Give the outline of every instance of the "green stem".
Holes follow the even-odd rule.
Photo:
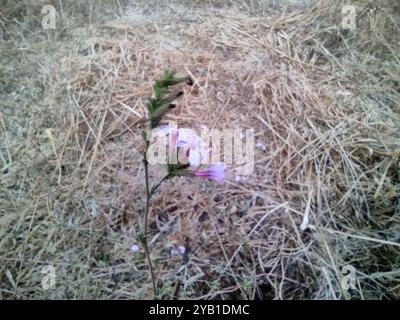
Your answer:
[[[146,155],[147,155],[147,151],[150,143],[146,140],[146,147],[144,153],[143,159],[145,174],[146,197],[145,209],[144,216],[143,229],[142,234],[143,232],[142,242],[144,246],[146,256],[149,268],[153,289],[153,294],[155,298],[157,296],[157,292],[156,279],[154,273],[148,245],[148,241],[147,237],[148,231],[148,220],[150,205],[150,199],[151,195],[149,185],[148,163]]]
[[[152,199],[151,198],[154,194],[164,181],[166,181],[166,180],[171,178],[172,176],[171,174],[167,174],[159,183],[153,186],[150,192],[150,198],[148,199]]]
[[[157,295],[157,289],[155,276],[153,271],[152,260],[151,262],[150,252],[148,246],[147,239],[146,237],[144,242],[143,240],[143,243],[149,267],[150,274],[153,288],[153,294],[155,298]]]
[[[144,158],[144,162],[145,178],[146,194],[145,211],[143,229],[144,227],[143,233],[146,238],[147,236],[147,231],[148,219],[150,203],[150,197],[151,197],[149,189],[149,185],[148,166],[148,162],[146,158]]]
[[[156,279],[154,273],[148,245],[148,219],[150,208],[150,200],[153,195],[161,185],[164,181],[172,177],[170,174],[167,174],[159,183],[155,185],[150,189],[148,167],[148,163],[146,155],[147,155],[147,151],[150,143],[146,140],[146,146],[143,158],[145,177],[146,198],[143,226],[143,230],[142,232],[143,236],[141,240],[143,244],[149,268],[153,289],[153,293],[155,298],[157,296],[157,292]]]

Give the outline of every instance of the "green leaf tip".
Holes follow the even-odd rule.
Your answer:
[[[175,99],[183,94],[182,90],[173,94],[170,90],[173,86],[184,82],[189,85],[193,85],[193,81],[190,76],[182,77],[175,77],[175,71],[171,70],[166,70],[160,78],[155,82],[154,87],[154,97],[150,98],[147,104],[148,112],[149,110],[151,129],[157,126],[161,120],[163,116],[171,107],[172,103]]]

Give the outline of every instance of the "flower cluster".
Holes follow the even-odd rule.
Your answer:
[[[168,179],[177,176],[191,176],[207,178],[221,184],[224,183],[227,170],[226,165],[221,162],[213,164],[206,168],[199,168],[203,161],[208,158],[210,152],[209,148],[193,130],[184,128],[170,128],[166,126],[159,127],[160,122],[167,111],[175,106],[172,102],[183,93],[180,91],[172,91],[171,88],[176,85],[183,82],[192,85],[194,81],[189,77],[175,77],[174,71],[166,71],[162,77],[156,81],[154,88],[154,95],[149,101],[147,105],[151,129],[157,128],[164,136],[169,138],[169,160],[172,154],[174,161],[168,162]],[[149,146],[147,141],[146,152]]]
[[[191,176],[207,178],[220,184],[224,183],[227,172],[227,167],[225,163],[221,162],[212,164],[205,168],[200,168],[201,164],[208,159],[211,150],[209,147],[193,130],[184,128],[178,128],[165,126],[160,129],[162,135],[169,138],[169,155],[177,158],[177,164],[170,162],[168,166],[171,175],[180,176]]]

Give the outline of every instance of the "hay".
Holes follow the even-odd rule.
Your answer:
[[[399,199],[400,177],[399,16],[394,3],[381,1],[373,16],[366,14],[359,16],[357,32],[340,32],[341,4],[328,0],[309,4],[300,1],[283,7],[274,4],[266,8],[260,2],[187,1],[182,5],[120,1],[94,6],[92,1],[76,3],[64,0],[56,31],[43,31],[40,26],[40,4],[31,7],[36,16],[26,17],[24,5],[9,0],[2,15],[1,69],[0,148],[0,295],[2,299],[74,298],[151,299],[151,286],[143,251],[133,254],[130,249],[139,231],[139,219],[144,197],[141,130],[145,127],[147,97],[151,96],[153,81],[166,69],[174,69],[180,74],[189,74],[195,81],[168,116],[184,128],[254,128],[256,138],[255,173],[239,183],[232,172],[225,186],[183,178],[167,182],[153,199],[150,220],[151,250],[162,298],[199,299],[243,298],[252,299],[378,299],[399,297]],[[56,271],[56,290],[43,290],[41,268],[52,264]],[[356,289],[342,290],[343,267],[348,265],[356,268]],[[187,247],[184,256],[170,256],[171,249],[180,245]],[[357,1],[358,13],[367,6],[368,1]],[[163,176],[160,168],[153,168],[153,179]]]

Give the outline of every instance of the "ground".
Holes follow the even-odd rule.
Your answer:
[[[152,299],[152,287],[143,248],[134,253],[130,248],[137,243],[145,193],[142,154],[144,145],[141,133],[146,127],[147,112],[146,103],[155,81],[167,68],[191,77],[195,85],[183,88],[184,93],[166,119],[174,120],[182,127],[255,129],[255,172],[241,180],[236,177],[234,165],[230,166],[227,182],[221,186],[208,181],[180,177],[165,183],[151,202],[149,244],[161,299],[394,299],[400,296],[400,164],[400,116],[399,5],[391,1],[353,1],[357,17],[356,30],[346,30],[341,27],[343,2],[337,1],[95,1],[37,1],[33,4],[8,0],[2,6],[1,18],[0,70],[0,297],[4,299]],[[43,30],[41,7],[52,4],[57,12],[56,29]],[[153,182],[162,176],[162,168],[153,165],[150,169]],[[56,283],[46,282],[54,274]]]

